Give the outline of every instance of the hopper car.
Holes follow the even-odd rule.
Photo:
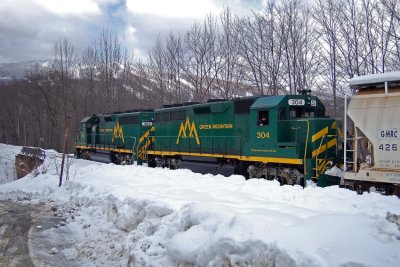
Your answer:
[[[375,190],[385,194],[394,194],[400,196],[400,81],[400,72],[389,72],[391,73],[376,74],[365,76],[355,77],[349,81],[350,86],[355,92],[351,99],[347,108],[347,115],[352,120],[344,123],[346,130],[344,155],[345,161],[344,185],[359,192]],[[354,123],[350,127],[350,121]]]

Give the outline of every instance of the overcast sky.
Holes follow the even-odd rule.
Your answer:
[[[224,5],[229,5],[233,12],[240,15],[249,14],[252,9],[257,10],[262,9],[262,3],[267,0],[0,0],[0,63],[6,63],[33,60],[47,59],[51,57],[55,41],[61,37],[68,37],[74,46],[76,51],[79,52],[93,42],[103,27],[110,28],[119,35],[121,41],[129,51],[138,56],[146,55],[158,34],[166,34],[171,31],[175,32],[187,30],[195,20],[201,21],[208,13],[217,14],[222,10]]]

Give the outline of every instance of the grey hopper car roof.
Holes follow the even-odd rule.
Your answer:
[[[400,71],[395,71],[397,72],[391,72],[361,76],[355,77],[349,80],[349,83],[350,87],[355,88],[365,87],[367,85],[371,85],[382,84],[386,82],[400,82]]]

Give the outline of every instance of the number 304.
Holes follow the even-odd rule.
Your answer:
[[[270,138],[270,132],[257,132],[257,138]]]

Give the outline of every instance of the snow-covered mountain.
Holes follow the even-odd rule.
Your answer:
[[[34,61],[29,61],[13,63],[0,63],[0,80],[2,80],[23,79],[26,73],[33,69],[37,66],[40,68],[44,68],[48,66],[49,62],[48,60],[32,60]]]

